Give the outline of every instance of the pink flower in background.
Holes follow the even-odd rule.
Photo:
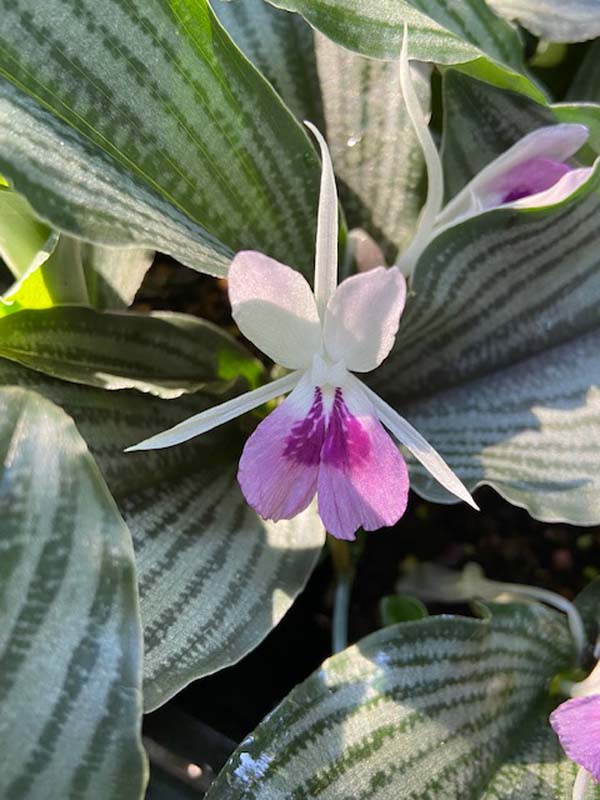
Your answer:
[[[401,86],[409,115],[424,154],[428,179],[427,199],[421,213],[417,230],[407,249],[399,257],[397,265],[405,275],[410,276],[419,257],[431,240],[445,229],[479,213],[501,207],[516,208],[540,208],[558,203],[570,196],[591,177],[595,167],[582,167],[572,164],[570,160],[589,138],[588,128],[583,124],[560,123],[539,128],[525,136],[480,171],[447,205],[443,206],[444,187],[442,163],[412,83],[407,50],[407,38],[405,34],[400,61]]]
[[[332,165],[326,143],[315,128],[307,123],[319,142],[323,159],[317,233],[314,294],[303,275],[259,252],[245,251],[236,254],[229,271],[229,292],[233,316],[243,334],[276,362],[293,371],[284,377],[199,414],[135,446],[130,451],[172,446],[198,435],[291,391],[289,397],[261,422],[245,444],[237,477],[246,500],[264,519],[289,519],[304,510],[317,494],[319,513],[327,530],[337,538],[353,540],[358,527],[369,531],[395,524],[405,511],[409,485],[407,468],[398,448],[383,427],[392,432],[445,488],[477,509],[468,491],[433,448],[401,416],[353,374],[372,371],[387,357],[394,343],[406,296],[405,279],[398,269],[378,267],[337,284],[338,204]]]
[[[592,778],[600,783],[600,662],[587,679],[571,686],[572,697],[557,708],[550,717],[550,723],[558,736],[561,744],[568,757],[581,767],[573,791],[573,800],[583,800],[586,789]]]

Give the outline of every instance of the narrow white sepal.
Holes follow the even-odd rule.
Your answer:
[[[413,455],[444,488],[477,510],[480,510],[468,490],[433,447],[414,428],[377,394],[356,377],[352,376],[353,380],[358,382],[367,394],[373,405],[381,422]]]
[[[338,258],[338,200],[333,167],[329,151],[325,140],[319,131],[312,123],[305,120],[305,124],[314,135],[320,147],[322,162],[316,244],[314,291],[318,309],[321,319],[323,319],[327,305],[337,286]]]
[[[573,800],[585,800],[587,790],[591,783],[592,778],[591,774],[582,767],[580,767],[573,787],[573,794],[572,796]]]
[[[179,444],[232,420],[275,398],[291,391],[298,383],[304,372],[296,371],[265,385],[195,415],[169,429],[128,448],[124,452],[157,449],[168,447]]]
[[[416,232],[408,247],[401,255],[396,264],[406,276],[410,275],[418,258],[430,239],[436,218],[442,208],[444,189],[442,164],[425,116],[422,110],[412,82],[408,53],[408,28],[405,23],[400,60],[400,80],[402,92],[407,111],[422,149],[426,165],[428,184],[426,201],[421,212]]]

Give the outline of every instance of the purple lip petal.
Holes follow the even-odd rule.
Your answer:
[[[600,693],[571,699],[561,704],[550,716],[550,722],[560,741],[563,748],[570,759],[590,772],[596,781],[600,781]]]
[[[325,420],[323,406],[322,391],[318,386],[314,391],[314,399],[308,415],[294,424],[287,438],[283,455],[287,460],[308,466],[314,466],[320,464],[322,444],[325,436]]]
[[[363,413],[356,415],[349,411],[342,390],[337,388],[326,437],[323,446],[318,481],[319,513],[328,531],[337,538],[353,540],[357,529],[361,527],[368,531],[395,524],[406,509],[409,483],[407,469],[400,452],[374,415],[367,400]]]
[[[546,158],[533,158],[515,167],[503,176],[498,188],[503,194],[501,203],[508,203],[545,191],[554,185],[566,174],[572,169],[569,165],[562,162]]]
[[[320,390],[301,382],[287,399],[267,417],[262,421],[247,441],[239,463],[238,480],[246,501],[265,519],[290,519],[308,507],[316,492],[321,447],[325,434],[325,424],[321,394]]]

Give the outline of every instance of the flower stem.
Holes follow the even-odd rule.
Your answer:
[[[336,539],[328,535],[328,545],[336,576],[336,582],[334,598],[332,629],[332,653],[338,653],[348,646],[348,623],[350,599],[355,570],[352,559],[350,546],[348,542]]]

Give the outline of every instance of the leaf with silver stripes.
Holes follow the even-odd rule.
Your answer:
[[[525,507],[537,519],[583,525],[600,523],[600,486],[596,460],[600,441],[600,273],[598,220],[600,201],[596,192],[547,210],[519,211],[504,209],[484,213],[445,231],[433,240],[418,262],[394,352],[373,376],[373,386],[435,446],[470,489],[488,483],[513,504]],[[418,465],[412,464],[412,487],[429,499],[452,503],[452,498]],[[597,185],[597,172],[586,188]]]
[[[55,379],[0,358],[0,385],[16,385],[37,391],[64,408],[72,416],[96,459],[134,539],[144,635],[144,699],[147,710],[156,708],[192,680],[233,664],[257,646],[285,614],[311,574],[324,542],[324,530],[313,507],[289,522],[265,523],[246,504],[237,485],[236,472],[241,442],[233,426],[212,432],[176,448],[126,454],[123,449],[214,404],[214,400],[198,393],[167,401],[134,391],[107,391]]]
[[[2,709],[0,795],[7,800],[66,798],[117,800],[142,798],[147,771],[140,738],[142,648],[131,538],[101,475],[72,420],[62,410],[34,392],[4,388],[0,390],[0,515],[2,522],[0,573],[0,603],[3,619],[0,635],[0,701]]]
[[[398,62],[375,61],[343,48],[310,27],[300,16],[273,7],[261,0],[214,0],[213,5],[220,19],[236,43],[269,80],[298,119],[309,119],[325,131],[334,164],[341,202],[349,227],[363,228],[383,247],[390,264],[412,236],[422,201],[420,187],[423,177],[423,156],[407,114],[400,87]],[[414,79],[423,109],[428,110],[430,102],[429,76],[415,73]]]
[[[208,800],[300,800],[308,797],[326,800],[454,800],[510,800],[535,796],[543,800],[557,800],[556,786],[567,786],[576,769],[559,754],[555,738],[547,733],[547,684],[554,675],[572,664],[573,648],[562,616],[540,605],[491,605],[491,616],[483,610],[484,618],[434,617],[384,628],[330,659],[295,689],[238,748],[209,792]],[[556,762],[548,765],[535,757],[551,754]],[[539,794],[520,790],[534,786]]]
[[[462,70],[503,88],[512,89],[543,100],[544,94],[524,73],[523,44],[515,28],[492,12],[483,0],[466,0],[458,5],[447,0],[267,0],[277,7],[302,14],[312,25],[333,40],[349,49],[372,58],[395,59],[399,57],[405,24],[409,29],[410,57],[421,61],[455,65]]]
[[[167,252],[192,267],[223,276],[232,250],[254,247],[306,271],[313,265],[316,211],[320,169],[316,152],[306,133],[262,77],[233,44],[205,0],[107,0],[100,5],[92,0],[12,0],[5,2],[0,20],[0,168],[43,218],[72,235],[101,244],[145,246]]]
[[[165,398],[177,397],[185,393],[201,391],[217,394],[231,388],[236,379],[245,377],[247,382],[254,383],[263,373],[262,365],[241,345],[222,329],[192,316],[168,312],[145,314],[110,312],[98,312],[90,308],[61,306],[42,310],[23,310],[0,320],[0,356],[17,362],[54,377],[107,389],[135,388]]]

